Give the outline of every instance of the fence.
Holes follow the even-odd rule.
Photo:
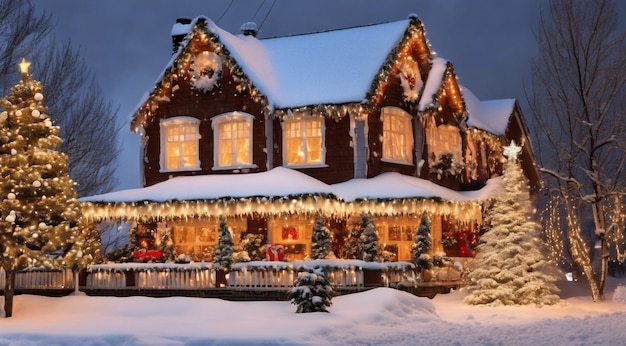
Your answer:
[[[14,290],[69,290],[74,289],[74,283],[72,271],[68,269],[64,270],[31,269],[33,270],[29,270],[16,272]],[[4,269],[0,268],[0,290],[4,289],[6,282],[6,274]]]
[[[454,282],[458,279],[458,274],[443,276],[444,272],[440,271],[437,277],[428,282],[422,278],[417,280],[414,267],[411,263],[403,262],[371,263],[355,260],[317,260],[297,262],[277,262],[261,261],[234,264],[228,274],[216,269],[212,263],[192,263],[186,264],[164,263],[126,263],[94,265],[80,275],[79,289],[88,293],[95,293],[107,295],[133,295],[148,292],[160,292],[164,295],[185,295],[210,296],[215,289],[230,291],[234,296],[245,291],[275,292],[287,290],[292,287],[299,274],[314,268],[321,268],[327,275],[334,289],[345,292],[357,291],[374,287],[396,287],[402,282],[404,286],[454,286]],[[75,287],[71,270],[30,270],[16,273],[15,290],[37,291],[62,290],[72,291]],[[4,289],[5,273],[0,269],[0,290]],[[455,270],[448,267],[449,272]]]

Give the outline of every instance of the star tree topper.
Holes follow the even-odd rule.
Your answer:
[[[515,160],[517,159],[520,152],[521,152],[522,148],[521,146],[517,146],[514,140],[512,140],[510,145],[508,146],[503,147],[503,153],[507,158],[509,160]]]

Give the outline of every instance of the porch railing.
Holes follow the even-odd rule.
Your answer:
[[[206,290],[217,288],[237,290],[284,290],[292,287],[299,274],[313,268],[321,268],[326,272],[333,287],[342,291],[358,290],[374,287],[395,287],[400,283],[411,285],[435,286],[441,284],[449,285],[459,279],[459,272],[452,268],[443,268],[433,271],[433,275],[428,280],[424,275],[416,277],[414,264],[404,262],[370,263],[356,260],[317,260],[296,262],[273,262],[265,261],[238,263],[233,266],[228,274],[216,269],[212,263],[193,263],[185,264],[163,263],[129,263],[94,265],[81,274],[79,281],[79,290],[87,290],[109,291],[113,296],[116,289],[132,295],[132,291],[151,290],[177,291]],[[30,270],[16,273],[15,290],[74,290],[74,279],[71,270]],[[0,291],[5,287],[5,272],[0,268]]]
[[[74,283],[72,271],[68,269],[62,270],[34,269],[16,272],[14,289],[19,290],[38,290],[67,289],[69,290],[74,288]],[[6,274],[4,269],[0,268],[0,290],[3,290],[6,284]]]

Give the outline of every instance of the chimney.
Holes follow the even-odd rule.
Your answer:
[[[192,21],[190,18],[176,18],[176,22],[172,28],[171,34],[172,38],[173,48],[172,54],[176,54],[179,49],[180,45],[186,36],[190,31],[190,25]]]
[[[242,25],[240,29],[243,35],[248,36],[256,37],[258,33],[258,28],[256,23],[254,22],[247,22]]]

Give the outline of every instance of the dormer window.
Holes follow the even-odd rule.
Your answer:
[[[414,143],[413,132],[413,128],[410,114],[400,108],[394,107],[383,107],[381,111],[382,115],[383,131],[383,150],[382,161],[409,165],[413,165],[413,149]]]
[[[214,133],[214,165],[213,169],[232,169],[251,168],[255,167],[252,162],[252,132],[254,115],[236,111],[223,114],[212,118],[212,125]]]
[[[199,126],[200,120],[192,117],[182,116],[162,120],[160,124],[161,134],[161,153],[160,162],[161,172],[200,170],[199,149],[199,141],[200,137],[199,130]]]
[[[298,166],[323,166],[325,163],[325,153],[326,153],[324,137],[324,116],[313,116],[301,115],[299,116],[289,117],[284,120],[282,124],[283,128],[283,161],[285,166],[297,167]]]

